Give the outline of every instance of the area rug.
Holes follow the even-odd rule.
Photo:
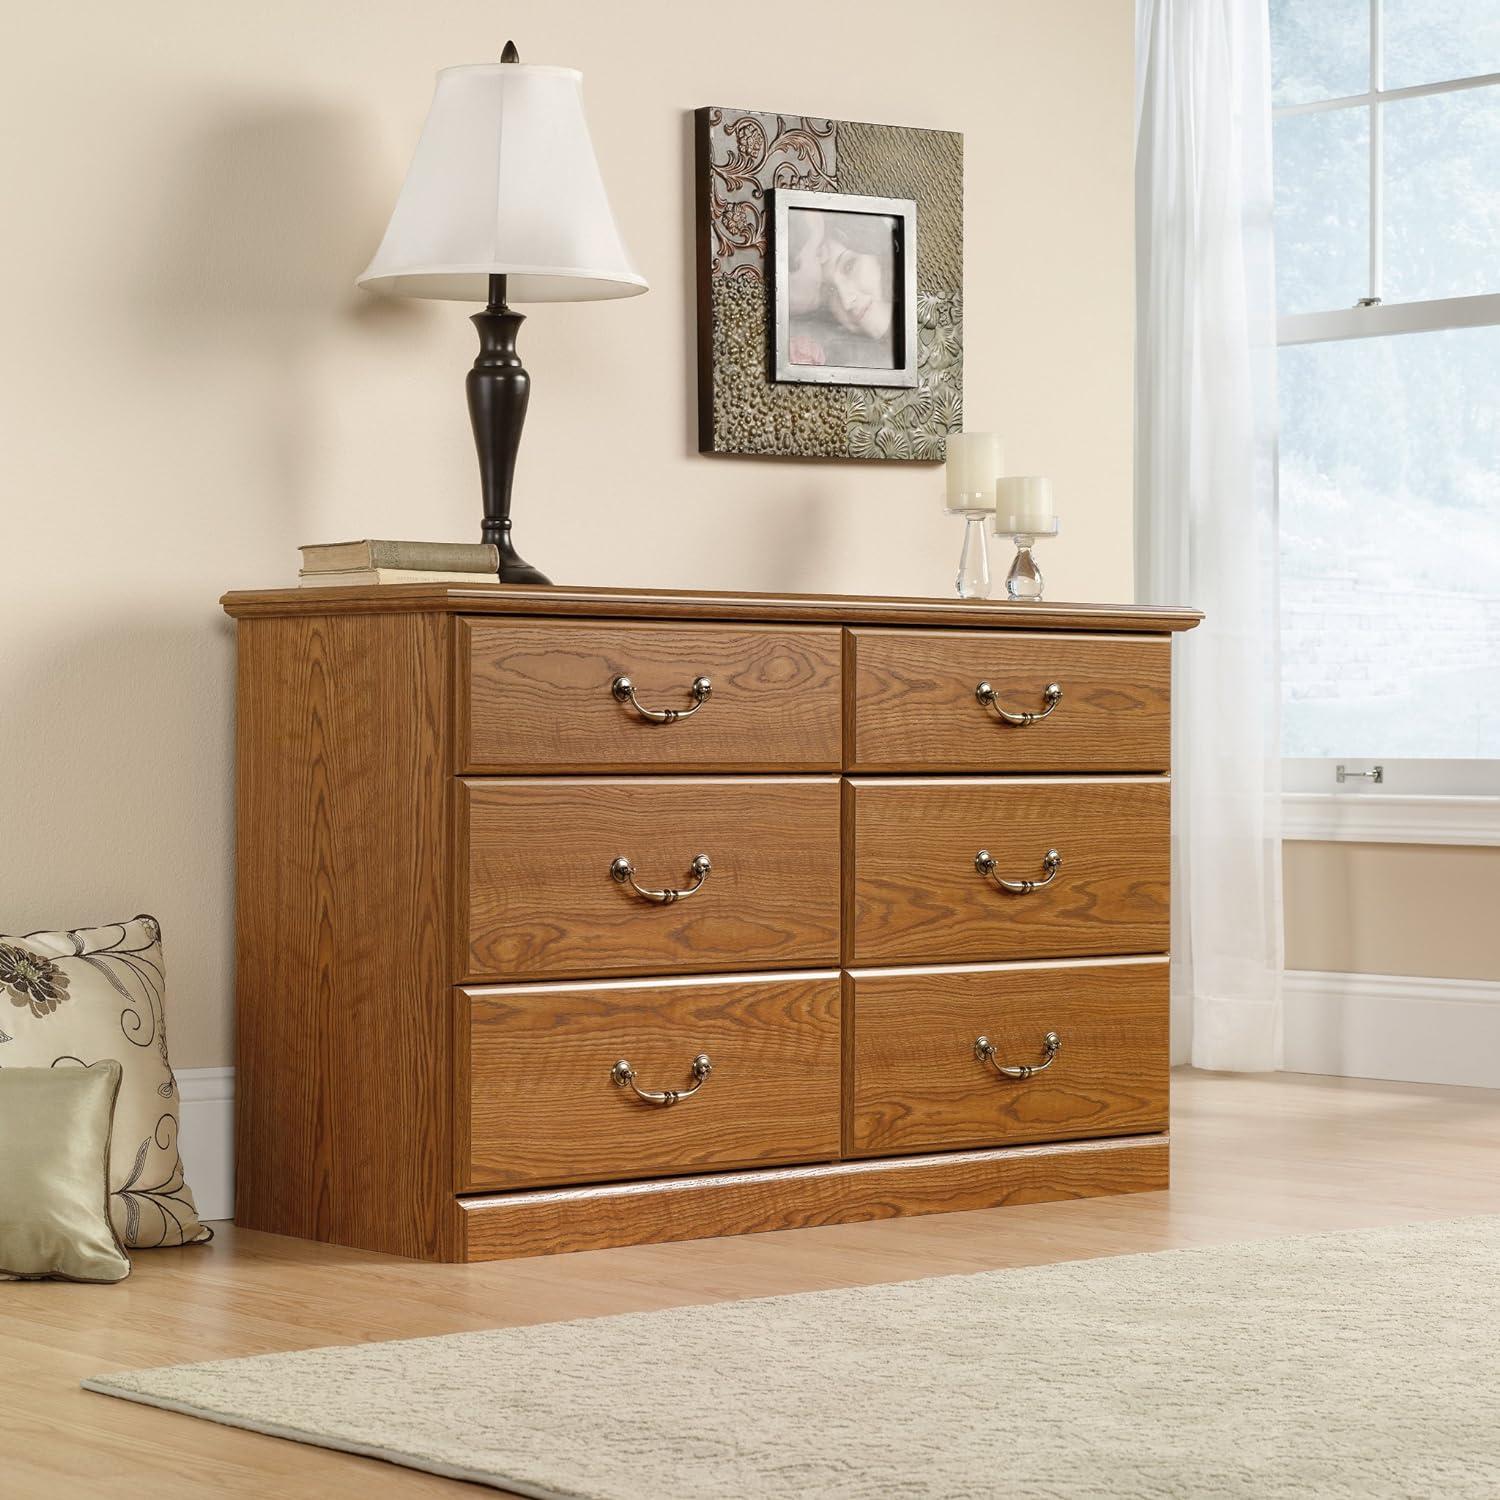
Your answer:
[[[176,1366],[89,1379],[88,1389],[549,1500],[816,1500],[1182,1497],[1494,1497],[1500,1494],[1500,1217],[1156,1253],[547,1325]]]

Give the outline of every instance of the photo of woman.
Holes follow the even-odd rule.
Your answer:
[[[797,365],[892,369],[899,363],[894,318],[899,221],[891,216],[797,208],[788,214],[788,267],[789,359]]]

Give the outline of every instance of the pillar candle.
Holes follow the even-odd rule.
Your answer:
[[[963,432],[950,435],[946,441],[947,508],[954,511],[989,510],[994,504],[995,484],[1003,465],[1001,439],[997,433]]]
[[[1055,515],[1050,478],[1036,476],[1009,476],[998,479],[995,484],[996,530],[1000,534],[1048,532],[1052,529]]]

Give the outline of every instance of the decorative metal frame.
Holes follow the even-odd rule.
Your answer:
[[[781,459],[937,463],[944,460],[947,437],[963,427],[963,136],[948,131],[725,106],[705,106],[694,113],[697,303],[698,446],[702,453]],[[908,354],[914,341],[916,381],[903,385],[869,383],[894,379],[889,371],[847,370],[844,382],[826,367],[798,366],[776,378],[772,294],[775,271],[771,246],[775,195],[786,190],[915,202],[920,233],[906,233],[906,257],[915,273],[915,298],[907,282],[902,324]],[[915,339],[910,313],[915,302]]]
[[[776,382],[826,384],[880,388],[915,388],[919,382],[917,366],[917,204],[912,200],[777,187],[771,191],[769,304],[770,378]],[[896,251],[898,263],[893,281],[893,317],[898,364],[891,368],[799,364],[790,359],[790,307],[785,291],[790,275],[788,217],[795,209],[896,219]]]

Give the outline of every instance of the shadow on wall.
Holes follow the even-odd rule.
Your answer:
[[[228,1057],[233,975],[233,641],[230,623],[211,602],[204,608],[151,618],[144,610],[112,616],[105,629],[71,631],[54,615],[44,631],[12,633],[0,646],[6,708],[0,719],[0,821],[11,856],[0,861],[0,930],[19,931],[103,924],[149,911],[164,923],[175,1064],[188,1067]]]
[[[427,320],[426,306],[408,299],[386,299],[361,292],[353,284],[377,245],[399,185],[378,170],[380,130],[373,118],[308,107],[204,102],[205,125],[177,161],[164,161],[159,243],[149,246],[137,270],[141,337],[159,357],[202,360],[225,384],[225,397],[252,401],[224,430],[232,436],[222,460],[267,477],[264,512],[249,522],[279,538],[302,535],[318,432],[325,422],[311,370],[329,336],[357,330],[373,344],[409,339]]]
[[[682,144],[682,177],[681,210],[685,219],[682,290],[685,303],[683,358],[684,381],[683,386],[686,398],[686,450],[690,456],[699,454],[699,383],[698,319],[700,315],[698,289],[698,253],[695,122],[694,112],[686,109],[682,114],[680,136]]]
[[[678,291],[683,300],[682,380],[685,452],[703,468],[705,490],[712,488],[719,466],[748,466],[764,475],[764,493],[758,496],[759,507],[779,510],[779,517],[763,524],[754,542],[755,574],[742,587],[778,592],[815,591],[816,582],[827,577],[827,560],[835,547],[836,517],[830,514],[830,481],[870,465],[858,460],[810,460],[766,456],[753,458],[722,454],[701,454],[699,435],[698,254],[695,118],[693,110],[683,110],[680,123],[680,211],[683,217],[683,275]],[[788,492],[787,477],[796,467],[805,477],[808,467],[823,478],[798,477],[795,490]],[[628,546],[639,540],[634,529],[622,531],[622,543]],[[852,581],[846,586],[857,591],[858,584]]]

